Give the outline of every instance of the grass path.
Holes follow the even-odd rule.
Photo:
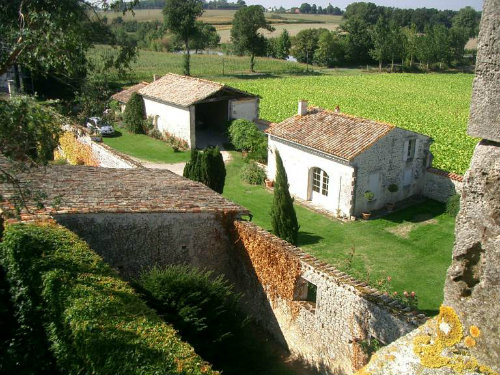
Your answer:
[[[444,205],[430,200],[422,204],[400,211],[381,219],[367,221],[345,222],[333,220],[300,206],[296,206],[297,217],[300,225],[299,246],[313,255],[365,281],[369,277],[373,285],[377,280],[392,276],[391,285],[394,291],[414,290],[419,298],[419,308],[430,313],[435,313],[443,299],[443,290],[446,271],[450,263],[454,239],[454,219],[444,213]],[[260,186],[253,186],[242,183],[240,179],[240,171],[244,163],[239,153],[233,153],[233,161],[226,166],[227,170],[226,184],[223,196],[249,209],[254,216],[252,221],[267,230],[271,229],[269,214],[272,202],[272,193]],[[354,254],[350,268],[347,264],[350,254]]]
[[[103,142],[109,146],[123,153],[136,158],[156,163],[173,163],[186,162],[190,157],[190,152],[174,152],[172,148],[164,142],[142,134],[133,134],[122,128],[117,128],[114,137],[103,137]]]

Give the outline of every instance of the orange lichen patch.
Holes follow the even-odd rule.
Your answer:
[[[356,375],[372,375],[371,372],[368,371],[366,367],[368,366],[366,366],[358,370],[355,374]]]
[[[471,336],[475,338],[479,337],[481,333],[480,329],[477,326],[473,325],[472,325],[469,330]]]
[[[439,340],[447,347],[454,345],[461,341],[463,334],[463,329],[462,325],[458,316],[452,307],[446,306],[440,306],[440,312],[437,318],[437,335]]]
[[[476,341],[470,336],[467,336],[464,341],[464,344],[469,348],[471,348],[475,346],[476,345]]]
[[[462,325],[456,313],[452,307],[445,306],[441,306],[439,315],[429,323],[427,326],[431,333],[416,336],[413,341],[413,348],[414,352],[420,359],[421,365],[430,368],[436,368],[447,367],[459,374],[466,372],[479,372],[490,375],[500,375],[488,367],[480,364],[476,358],[462,350],[458,355],[456,349],[463,349],[463,347],[457,348],[455,345],[461,342],[463,336]],[[469,348],[476,346],[476,341],[471,337],[473,334],[479,336],[480,332],[479,327],[473,326],[469,330],[472,335],[466,337],[462,344]]]

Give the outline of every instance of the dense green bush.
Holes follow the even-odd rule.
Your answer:
[[[448,198],[447,202],[446,203],[446,212],[449,216],[454,217],[456,217],[459,211],[460,207],[460,195],[456,194]]]
[[[155,309],[166,321],[170,322],[183,338],[191,344],[200,355],[211,361],[219,361],[227,355],[227,349],[234,344],[233,337],[238,336],[246,322],[239,311],[238,306],[240,295],[234,292],[232,286],[221,276],[215,277],[211,272],[180,265],[174,265],[163,268],[156,267],[141,274],[138,283],[138,289],[143,293],[149,305]]]
[[[200,182],[217,192],[222,194],[224,188],[226,172],[222,155],[218,147],[210,147],[205,149],[201,152],[193,149],[191,153],[191,158],[184,167],[183,176],[192,180]]]
[[[279,237],[295,245],[297,244],[297,239],[299,227],[295,210],[293,206],[293,200],[289,192],[287,176],[282,160],[278,151],[276,151],[276,174],[274,188],[273,204],[271,210],[271,222],[274,234]]]
[[[237,150],[243,150],[252,152],[258,149],[259,147],[262,148],[263,140],[266,140],[266,136],[261,132],[259,130],[256,124],[250,121],[242,119],[238,119],[231,122],[228,131],[231,142]],[[267,141],[266,143],[266,151],[267,149]]]
[[[142,98],[143,97],[136,93],[133,93],[126,106],[125,110],[123,114],[123,119],[126,126],[130,131],[136,134],[142,134],[146,132],[144,128],[145,124],[145,116],[144,103]]]
[[[42,329],[49,344],[38,349],[50,348],[56,360],[57,366],[62,373],[123,374],[192,374],[213,373],[209,366],[195,353],[192,347],[181,341],[172,327],[161,321],[154,311],[147,307],[128,284],[118,278],[115,272],[77,236],[67,230],[55,225],[18,225],[7,226],[1,246],[3,263],[7,271],[7,278],[16,308],[16,316],[28,330]]]
[[[241,171],[241,177],[243,181],[249,184],[256,185],[263,185],[266,175],[262,168],[261,168],[254,162],[250,162],[243,167]]]

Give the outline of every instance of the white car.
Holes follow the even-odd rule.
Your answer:
[[[114,134],[115,132],[114,128],[110,125],[102,121],[102,119],[98,117],[89,117],[87,121],[86,126],[87,128],[98,131],[102,136],[109,136]]]

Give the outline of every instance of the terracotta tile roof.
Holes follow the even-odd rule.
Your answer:
[[[19,180],[29,184],[30,190],[42,192],[48,196],[44,201],[46,208],[40,214],[107,212],[133,213],[138,212],[229,212],[247,214],[248,210],[227,200],[217,193],[202,184],[186,179],[166,170],[140,169],[114,169],[80,166],[53,166],[33,169],[28,173],[23,173],[18,176]],[[13,194],[13,187],[9,184],[0,184],[0,195],[7,199]],[[60,196],[60,202],[55,207],[54,202],[58,201]]]
[[[228,90],[235,94],[250,97],[254,97],[254,95],[212,81],[170,73],[151,83],[138,92],[145,97],[175,104],[180,106],[187,107],[205,99],[223,90]]]
[[[310,107],[306,115],[301,116],[297,115],[287,119],[280,123],[272,125],[266,132],[274,136],[306,146],[346,160],[351,160],[373,145],[376,141],[383,137],[396,127],[393,125],[389,124],[352,116],[314,107]]]
[[[132,94],[135,92],[137,92],[141,89],[145,87],[150,83],[147,82],[142,82],[138,84],[137,84],[112,95],[112,99],[116,100],[122,103],[128,103]]]

